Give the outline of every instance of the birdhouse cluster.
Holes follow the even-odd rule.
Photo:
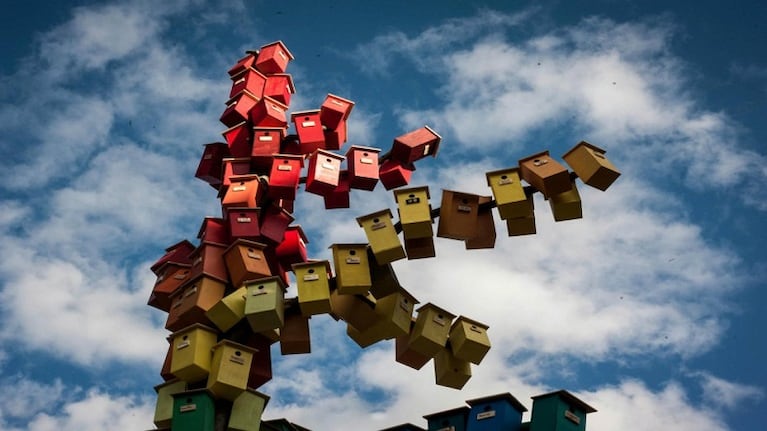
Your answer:
[[[517,167],[486,173],[492,196],[443,190],[440,208],[431,208],[429,187],[408,187],[417,161],[437,154],[442,137],[427,126],[397,136],[386,154],[377,148],[352,145],[342,154],[347,138],[347,123],[355,102],[329,93],[318,109],[288,112],[295,85],[286,70],[293,56],[280,40],[248,52],[228,72],[233,84],[220,120],[225,126],[224,141],[205,144],[195,176],[216,189],[222,214],[203,218],[195,243],[185,240],[169,246],[151,268],[157,278],[147,304],[166,313],[169,346],[162,369],[154,421],[158,428],[207,431],[224,422],[228,430],[259,430],[260,416],[269,398],[256,390],[272,378],[271,346],[278,342],[281,355],[311,353],[310,317],[326,314],[345,323],[347,335],[363,349],[382,340],[395,340],[395,361],[418,370],[432,361],[436,384],[460,390],[471,377],[471,364],[480,364],[490,348],[487,324],[428,303],[419,306],[419,300],[400,284],[391,264],[396,260],[435,257],[434,236],[464,241],[467,249],[494,248],[496,237],[493,207],[506,222],[509,236],[535,233],[532,193],[540,191],[549,202],[556,221],[581,217],[580,197],[575,185],[576,178],[603,191],[620,175],[598,147],[583,141],[563,156],[574,172],[570,172],[544,152],[520,160]],[[368,242],[330,244],[332,260],[310,259],[307,249],[308,236],[295,221],[294,206],[302,183],[304,191],[322,197],[326,209],[350,208],[350,189],[373,191],[379,182],[393,192],[397,218],[389,207],[357,218]],[[296,297],[285,296],[289,285],[296,285]]]

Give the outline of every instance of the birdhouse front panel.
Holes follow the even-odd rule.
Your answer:
[[[261,98],[257,97],[246,90],[244,90],[229,99],[226,104],[226,107],[220,118],[221,122],[228,127],[233,127],[249,119],[251,115],[251,111],[259,104]]]
[[[323,196],[330,193],[338,186],[341,169],[341,165],[346,157],[324,150],[317,150],[312,155],[309,161],[307,178],[306,179],[306,191],[315,194]]]
[[[253,67],[242,70],[238,75],[231,77],[232,81],[232,86],[230,91],[229,98],[233,97],[242,91],[246,90],[255,97],[259,99],[263,97],[265,93],[265,86],[267,82],[267,77]]]
[[[321,261],[314,261],[303,263],[296,263],[291,266],[293,270],[296,278],[298,300],[300,309],[303,315],[307,316],[328,313],[332,311],[330,300],[330,287],[329,280],[332,275],[329,261],[325,260]]]
[[[418,187],[394,190],[395,201],[398,206],[398,212],[402,228],[403,236],[408,239],[419,238],[432,237],[433,235],[431,212],[431,206],[428,201],[430,197],[428,187]]]
[[[277,154],[274,158],[269,178],[268,196],[273,200],[283,199],[293,201],[296,199],[296,193],[299,183],[304,157],[299,155]]]
[[[295,58],[293,56],[282,41],[277,41],[261,47],[255,61],[255,65],[257,69],[266,74],[285,73],[289,62]]]
[[[207,381],[206,388],[218,399],[222,399],[233,401],[246,389],[254,350],[247,346],[225,339],[213,346],[212,353],[211,369]]]
[[[456,389],[461,389],[468,381],[471,377],[471,367],[469,361],[464,360],[457,357],[453,354],[449,348],[442,348],[434,358],[435,384]]]
[[[581,180],[588,185],[603,191],[607,189],[621,174],[614,165],[606,158],[604,150],[587,142],[582,141],[564,155],[563,158]]]
[[[452,324],[449,336],[449,342],[453,354],[458,358],[478,365],[490,349],[490,341],[487,334],[488,326],[484,324],[468,318],[461,316]]]
[[[210,431],[214,430],[215,422],[215,402],[213,396],[207,391],[202,389],[173,394],[174,400],[174,408],[171,426],[171,430],[198,431]]]
[[[272,98],[286,105],[290,105],[291,96],[295,93],[294,83],[291,74],[279,73],[277,74],[272,74],[267,76],[263,93],[264,95]]]
[[[347,166],[351,188],[370,191],[374,189],[378,182],[379,178],[379,171],[378,156],[381,149],[352,145],[346,154]]]
[[[211,360],[211,348],[217,343],[217,330],[200,324],[194,324],[175,332],[170,336],[173,352],[171,366],[171,373],[178,378],[186,382],[196,382],[207,377],[210,370]]]
[[[354,106],[354,102],[336,95],[328,94],[322,104],[320,109],[321,115],[321,122],[329,129],[336,129],[340,123],[347,120]]]
[[[245,308],[245,314],[250,327],[255,332],[264,332],[281,328],[284,324],[284,303],[283,303],[286,286],[283,281],[277,276],[244,282],[244,284],[247,289],[246,303]]]
[[[520,171],[520,176],[537,190],[547,197],[564,192],[570,189],[570,176],[567,168],[549,156],[549,151],[544,151],[519,160]]]
[[[404,289],[393,294],[377,299],[375,305],[375,312],[379,317],[379,322],[375,324],[376,329],[384,339],[389,339],[408,334],[410,329],[414,307],[419,302],[411,294]]]
[[[531,210],[529,201],[526,196],[519,172],[519,168],[514,167],[486,173],[487,184],[491,187],[500,217],[504,220],[511,218],[517,218],[527,216]]]
[[[225,250],[224,258],[231,282],[233,286],[238,287],[242,285],[245,280],[251,280],[269,277],[273,275],[264,251],[266,244],[240,239],[238,239]]]
[[[391,151],[391,157],[405,163],[411,163],[430,155],[436,156],[441,139],[441,136],[427,126],[420,128],[395,138]]]
[[[370,245],[370,248],[378,264],[386,264],[406,257],[404,249],[400,241],[392,221],[392,212],[388,209],[386,209],[356,218],[357,222],[364,230]]]
[[[226,220],[230,235],[233,240],[242,239],[257,241],[260,239],[260,226],[259,219],[261,208],[235,207],[225,208],[226,216]]]
[[[480,196],[472,194],[447,190],[443,190],[437,233],[438,237],[460,240],[470,239],[477,236],[478,230],[477,224],[479,201]]]
[[[195,177],[204,181],[215,187],[220,185],[223,177],[222,163],[224,158],[230,157],[227,143],[219,142],[205,144],[203,152],[195,174]]]
[[[236,207],[250,207],[252,208],[260,206],[266,188],[258,176],[248,175],[231,178],[232,182],[226,191],[222,199],[221,204],[223,208]]]
[[[331,246],[335,273],[338,292],[342,295],[355,294],[366,294],[372,285],[367,254],[367,244],[333,244]]]

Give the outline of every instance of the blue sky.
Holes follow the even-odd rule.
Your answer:
[[[495,250],[466,251],[456,240],[436,239],[437,258],[394,263],[400,282],[418,298],[488,323],[493,348],[462,391],[435,386],[430,365],[417,372],[395,362],[391,341],[362,350],[346,337],[344,325],[325,317],[312,318],[313,354],[275,358],[275,379],[260,389],[272,396],[265,418],[285,417],[313,429],[379,429],[407,421],[424,425],[421,415],[458,406],[468,399],[509,391],[530,408],[530,396],[565,387],[599,410],[589,417],[589,430],[752,430],[764,422],[767,348],[761,328],[767,326],[764,259],[767,164],[765,152],[767,97],[765,5],[760,3],[610,1],[576,2],[290,2],[137,1],[9,3],[0,21],[0,170],[0,385],[0,421],[2,430],[101,429],[150,429],[155,391],[166,345],[163,314],[145,305],[155,278],[148,268],[170,243],[194,238],[204,216],[220,214],[214,190],[193,176],[204,143],[220,140],[220,118],[231,84],[225,71],[247,50],[281,39],[296,57],[289,67],[297,88],[290,110],[316,109],[329,91],[357,102],[350,118],[349,143],[388,149],[394,137],[427,123],[444,137],[438,158],[420,161],[411,184],[431,186],[433,206],[441,188],[488,195],[484,172],[515,165],[518,159],[547,148],[558,157],[581,139],[602,146],[624,175],[606,192],[581,186],[584,219],[554,224],[547,204],[537,195],[538,235],[507,238],[501,224]],[[308,232],[311,257],[327,258],[330,243],[365,240],[354,218],[396,203],[380,185],[374,192],[353,192],[350,210],[324,211],[320,197],[302,192],[295,216]]]

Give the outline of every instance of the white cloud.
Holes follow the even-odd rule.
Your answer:
[[[64,398],[66,393],[64,385],[60,380],[56,379],[50,384],[41,383],[23,378],[19,376],[16,376],[2,379],[3,388],[13,388],[13,390],[5,390],[0,396],[0,424],[3,418],[28,419],[40,413],[49,409],[62,398]]]
[[[703,398],[708,405],[718,411],[725,410],[736,410],[746,402],[756,402],[762,400],[765,395],[764,389],[756,386],[729,381],[705,372],[691,373],[700,378],[700,383],[703,390]]]

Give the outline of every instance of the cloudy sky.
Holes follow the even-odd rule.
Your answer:
[[[766,5],[758,2],[651,2],[632,0],[509,2],[443,0],[418,2],[207,2],[194,0],[77,2],[9,2],[0,18],[0,151],[0,365],[0,430],[135,430],[152,428],[154,390],[167,346],[164,314],[145,305],[155,278],[148,268],[168,246],[186,237],[194,242],[202,217],[221,213],[214,189],[193,177],[204,143],[221,140],[219,118],[232,85],[225,71],[247,50],[281,39],[296,57],[289,67],[297,88],[291,110],[317,109],[328,92],[353,99],[349,143],[388,149],[394,137],[427,123],[444,137],[438,158],[419,161],[411,185],[429,185],[435,207],[442,188],[489,195],[484,172],[514,166],[520,158],[548,148],[557,158],[582,139],[604,148],[623,174],[607,192],[581,186],[584,219],[555,223],[541,195],[536,195],[537,236],[508,237],[498,217],[496,249],[467,251],[459,241],[436,239],[437,258],[395,262],[400,282],[419,299],[489,324],[493,348],[462,391],[436,386],[431,364],[417,371],[394,362],[393,342],[383,342],[363,350],[346,337],[344,325],[322,315],[312,319],[312,354],[281,357],[275,344],[274,379],[260,389],[272,396],[265,418],[285,418],[315,430],[378,429],[409,421],[425,427],[424,414],[460,406],[467,399],[509,391],[530,409],[532,396],[565,387],[599,410],[588,418],[588,430],[753,430],[766,420],[767,344],[761,329],[767,326],[764,258],[767,169],[765,116],[767,109]],[[354,217],[397,205],[380,184],[374,192],[354,192],[349,210],[324,211],[321,197],[301,192],[294,216],[308,232],[311,257],[327,258],[330,243],[366,240]]]

